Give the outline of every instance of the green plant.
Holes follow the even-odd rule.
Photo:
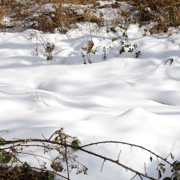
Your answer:
[[[123,32],[122,35],[114,38],[112,38],[112,42],[118,41],[117,42],[119,43],[120,47],[119,55],[120,54],[122,54],[124,52],[133,53],[133,52],[135,53],[135,57],[137,58],[141,55],[141,51],[137,51],[136,49],[138,48],[137,44],[133,43],[129,43],[128,38],[128,36],[126,32]]]
[[[172,175],[170,177],[166,177],[162,179],[164,180],[179,180],[180,176],[180,161],[175,160],[171,165],[171,167],[170,167]],[[162,163],[159,163],[157,168],[159,177],[159,180],[162,176],[163,175],[161,174],[166,172],[166,165]],[[173,161],[174,159],[174,155],[173,157],[172,153],[171,152],[169,156],[170,156]]]
[[[141,54],[141,51],[138,51],[136,52],[135,53],[137,59]]]
[[[96,49],[92,49],[90,52],[90,53],[95,54],[96,54],[97,50]]]

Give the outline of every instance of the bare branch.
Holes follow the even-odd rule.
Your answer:
[[[83,146],[75,146],[71,144],[72,143],[66,141],[66,137],[67,138],[71,137],[60,131],[58,132],[63,134],[57,134],[61,137],[59,138],[64,138],[57,141],[51,140],[52,138],[56,133],[52,133],[54,134],[48,139],[19,139],[11,141],[0,141],[0,145],[5,147],[0,149],[8,149],[18,147],[29,147],[33,146],[37,147],[41,147],[45,149],[53,150],[54,149],[61,153],[60,148],[64,148],[64,152],[62,152],[63,157],[64,156],[66,164],[67,174],[68,177],[66,179],[70,180],[69,164],[68,161],[69,160],[68,153],[70,153],[67,148],[74,148],[81,151],[100,158],[101,159],[103,159],[103,163],[101,168],[101,172],[102,171],[105,161],[108,161],[118,165],[122,167],[128,171],[128,170],[134,173],[135,173],[135,175],[132,179],[136,176],[138,175],[142,180],[144,176],[146,178],[147,178],[151,180],[158,180],[153,177],[147,175],[146,170],[146,164],[144,164],[145,173],[140,172],[134,169],[129,167],[126,165],[119,162],[121,151],[119,153],[117,160],[115,160],[110,158],[85,149],[86,148],[90,146],[98,145],[103,144],[120,144],[127,145],[133,147],[139,148],[148,152],[152,155],[152,154],[157,158],[158,162],[160,158],[162,160],[171,166],[173,165],[170,162],[148,149],[138,145],[125,142],[115,141],[104,141],[87,144]],[[32,155],[36,156],[36,154],[30,153]],[[14,145],[12,146],[6,147],[9,145]],[[42,143],[41,145],[39,144],[38,143]],[[32,143],[36,143],[38,144],[34,144]]]
[[[121,163],[116,160],[114,160],[112,159],[101,155],[87,150],[82,148],[80,148],[80,150],[87,153],[100,158],[105,160],[116,164],[128,170],[130,170],[130,171],[135,173],[142,177],[145,177],[151,180],[158,180],[154,178],[144,174],[129,167]]]
[[[104,144],[114,144],[114,143],[126,145],[133,147],[139,148],[151,153],[152,154],[158,158],[162,160],[171,166],[172,166],[172,164],[164,158],[163,158],[154,152],[153,152],[150,150],[146,148],[145,147],[130,143],[118,141],[100,141],[102,142],[98,142],[87,144],[83,146],[80,147],[82,148],[95,145]]]

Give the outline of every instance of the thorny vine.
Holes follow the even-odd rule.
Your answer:
[[[142,146],[125,142],[117,141],[104,141],[92,143],[80,146],[80,142],[78,138],[70,136],[63,132],[63,128],[54,132],[48,139],[43,136],[43,139],[26,139],[6,140],[0,137],[0,174],[0,178],[4,179],[8,179],[12,177],[18,179],[22,179],[27,176],[29,180],[34,178],[38,179],[43,177],[45,179],[52,180],[56,176],[60,177],[64,179],[70,180],[70,174],[76,170],[76,174],[82,173],[87,174],[88,168],[77,160],[77,157],[74,152],[78,150],[91,155],[99,158],[103,160],[101,172],[105,163],[106,162],[110,162],[115,164],[121,167],[134,173],[133,180],[137,175],[141,179],[146,178],[152,180],[156,180],[161,178],[166,169],[165,164],[167,164],[171,167],[172,176],[164,178],[164,180],[177,180],[180,176],[180,161],[175,161],[172,163],[165,158],[160,156],[154,152]],[[146,163],[144,166],[144,172],[138,171],[122,163],[119,159],[121,152],[121,150],[116,160],[106,156],[89,150],[88,148],[99,144],[120,144],[142,149],[144,151],[150,153],[150,161],[153,161],[152,155],[157,158],[158,162],[160,160],[165,163],[158,163],[158,178],[150,176],[146,173]],[[26,162],[22,162],[20,156],[27,155],[34,157],[38,161],[40,168],[31,166]],[[44,155],[36,153],[32,149],[34,148],[39,148],[43,149]],[[51,165],[51,168],[47,168],[47,161],[49,161]],[[173,155],[170,152],[171,159],[174,159]],[[51,152],[56,155],[54,157],[51,156]],[[50,157],[45,156],[49,153]]]

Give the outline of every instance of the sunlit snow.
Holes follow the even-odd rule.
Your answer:
[[[90,39],[89,26],[80,23],[77,29],[69,30],[66,35],[57,33],[53,34],[44,34],[38,31],[30,30],[20,33],[0,33],[0,119],[1,129],[0,134],[4,139],[19,138],[49,137],[56,129],[64,128],[65,132],[73,136],[77,136],[83,144],[104,140],[110,140],[123,141],[143,146],[159,154],[165,158],[170,152],[174,155],[176,159],[180,158],[180,50],[180,31],[169,36],[168,34],[143,36],[143,30],[139,29],[137,25],[131,25],[127,31],[130,43],[136,43],[142,55],[135,59],[134,54],[126,52],[119,55],[119,46],[117,42],[112,42],[112,38],[121,35],[121,30],[117,28],[117,33],[106,33],[104,28],[99,30],[95,25],[91,24],[92,32],[92,38],[95,44],[96,54],[90,54],[92,64],[83,64],[82,49]],[[101,180],[127,180],[133,177],[132,173],[125,170],[110,163],[105,163],[101,173],[102,160],[77,152],[79,156],[79,160],[89,168],[88,175],[73,175],[72,179]],[[93,148],[96,152],[103,153],[116,159],[121,148],[122,150],[121,160],[136,169],[144,171],[144,162],[147,161],[148,174],[157,176],[154,172],[157,165],[150,164],[149,158],[149,154],[133,148],[131,153],[130,147],[110,145],[106,145]],[[55,47],[52,61],[47,61],[44,53],[43,43],[54,43]],[[106,47],[107,58],[104,60],[102,56],[103,47]],[[164,64],[169,57],[174,59],[172,65]]]

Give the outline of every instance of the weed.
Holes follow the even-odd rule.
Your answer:
[[[44,35],[43,34],[36,31],[30,31],[28,35],[24,36],[27,40],[31,41],[35,39],[36,43],[35,51],[34,55],[38,56],[39,54],[43,54],[46,58],[48,60],[53,60],[53,54],[52,54],[55,47],[55,44],[54,43],[50,43],[48,39],[44,37],[46,36]]]
[[[46,49],[47,60],[52,60],[53,59],[52,52],[54,49],[55,45],[51,43],[48,42],[46,45],[45,51]]]
[[[94,50],[92,49],[94,45],[94,42],[93,42],[91,34],[90,34],[91,38],[92,39],[88,41],[88,43],[87,47],[81,49],[85,52],[81,52],[81,55],[83,59],[85,65],[86,63],[87,65],[87,60],[88,62],[88,63],[92,63],[91,59],[90,58],[90,53],[94,54],[98,51],[96,50]],[[89,32],[91,33],[91,31]]]
[[[118,42],[118,43],[120,46],[119,54],[121,54],[125,52],[132,53],[134,52],[135,53],[135,57],[137,58],[141,55],[141,51],[137,51],[138,46],[136,45],[138,44],[133,43],[129,43],[128,38],[128,36],[126,32],[122,32],[122,35],[115,38],[112,38],[112,42]]]

